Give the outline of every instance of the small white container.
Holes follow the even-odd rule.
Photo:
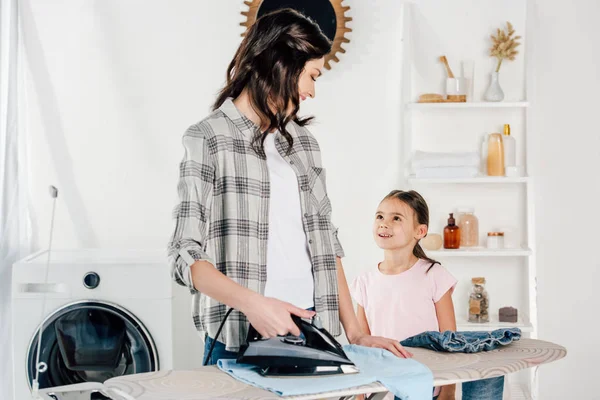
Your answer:
[[[488,232],[487,237],[487,248],[494,249],[500,249],[504,248],[504,233],[502,232]]]
[[[446,78],[446,96],[456,96],[460,95],[467,96],[467,89],[466,80],[463,78]]]

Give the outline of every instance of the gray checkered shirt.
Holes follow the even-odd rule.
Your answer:
[[[190,267],[197,260],[207,260],[221,272],[239,284],[263,295],[267,278],[267,256],[270,186],[265,154],[256,153],[250,143],[258,128],[238,111],[230,98],[222,106],[205,119],[189,128],[183,137],[185,155],[180,167],[178,190],[180,202],[174,209],[175,229],[168,248],[173,277],[176,282],[189,288],[194,297],[192,314],[196,328],[214,338],[228,307],[196,290],[191,282]],[[336,256],[343,257],[343,251],[331,220],[331,204],[327,195],[325,171],[322,167],[318,143],[306,128],[291,122],[287,128],[294,140],[291,152],[287,154],[288,142],[278,132],[275,141],[277,150],[290,164],[297,176],[299,188],[304,227],[307,237],[314,279],[314,306],[326,329],[334,335],[340,335]],[[246,338],[248,322],[244,315],[234,309],[228,318],[218,339],[226,344],[227,350],[237,351]]]

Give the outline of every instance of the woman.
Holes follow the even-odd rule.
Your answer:
[[[361,330],[354,312],[341,261],[344,254],[331,221],[331,211],[318,143],[304,126],[311,120],[297,117],[300,102],[315,95],[315,83],[321,74],[325,56],[330,50],[330,43],[315,23],[295,11],[283,10],[263,16],[249,30],[228,68],[226,85],[221,91],[214,105],[214,112],[205,119],[189,128],[184,137],[185,156],[180,167],[179,204],[175,210],[176,226],[169,248],[174,280],[189,288],[194,295],[193,316],[197,329],[205,334],[205,355],[215,339],[217,340],[208,364],[214,364],[219,358],[233,358],[246,337],[248,322],[264,337],[301,333],[291,319],[292,314],[308,319],[317,312],[324,326],[332,335],[341,335],[340,320],[350,343],[387,349],[399,356],[410,357],[409,353],[393,340],[365,335]],[[216,333],[229,307],[233,308],[218,338]]]

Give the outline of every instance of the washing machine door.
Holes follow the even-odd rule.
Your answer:
[[[28,380],[30,387],[36,375],[36,357],[39,348],[42,368],[38,378],[39,388],[44,388],[88,382],[103,382],[113,377],[159,370],[158,355],[154,342],[148,331],[135,316],[123,308],[113,304],[96,301],[83,301],[70,304],[58,310],[47,318],[42,325],[41,345],[39,345],[39,327],[31,342],[27,357]]]

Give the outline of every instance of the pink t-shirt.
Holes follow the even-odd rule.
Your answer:
[[[435,307],[435,303],[449,290],[454,288],[457,281],[443,266],[436,264],[427,272],[432,263],[420,259],[413,267],[402,273],[395,275],[386,275],[380,272],[378,267],[361,275],[354,280],[350,288],[352,295],[357,302],[364,308],[371,334],[375,336],[382,336],[400,341],[426,331],[439,331],[439,327]]]

